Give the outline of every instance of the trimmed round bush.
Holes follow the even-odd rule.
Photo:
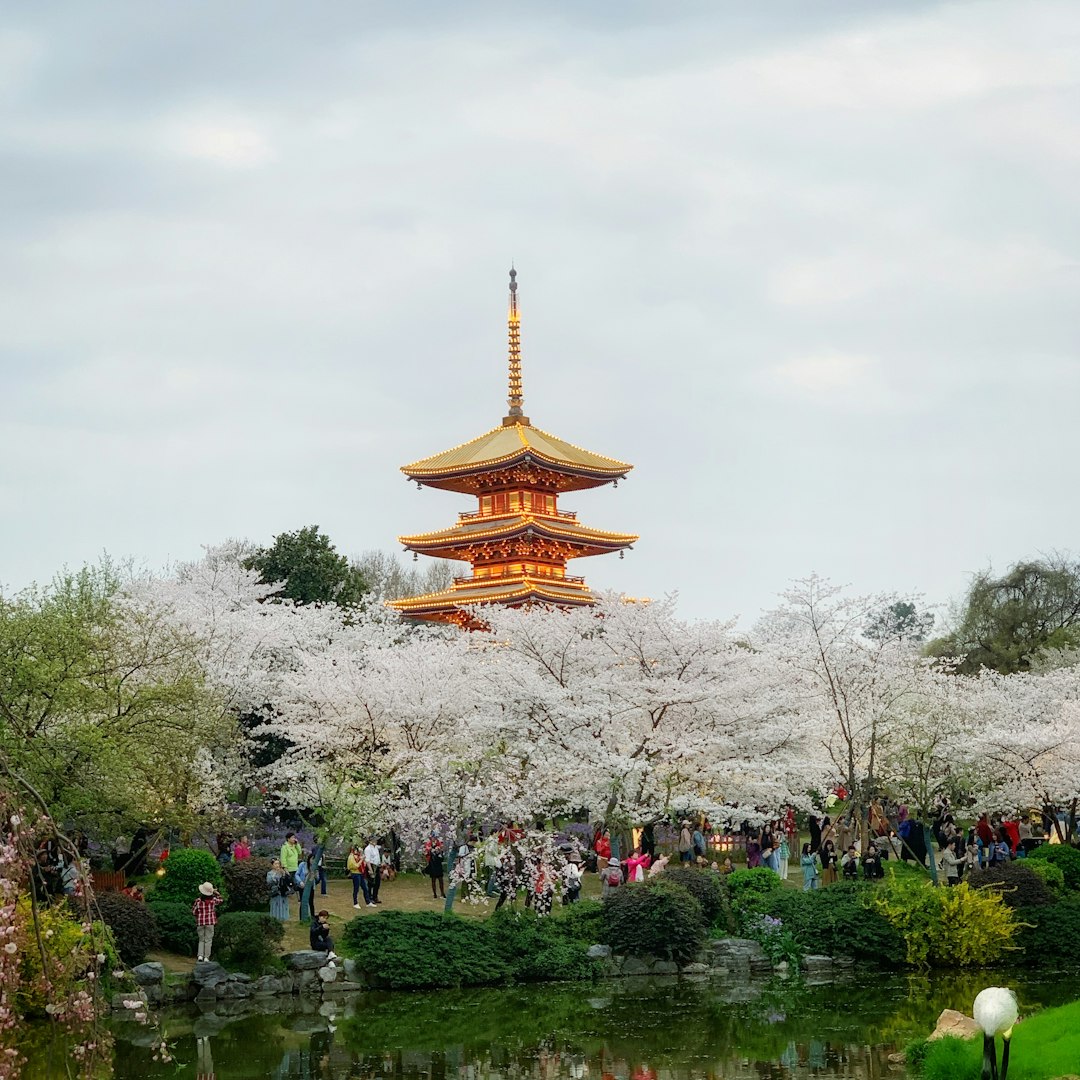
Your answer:
[[[198,886],[208,880],[227,898],[227,892],[221,868],[214,856],[207,850],[195,848],[179,848],[171,851],[163,866],[166,872],[155,884],[151,896],[154,902],[185,902],[190,906],[198,897]]]
[[[213,956],[227,968],[253,974],[261,974],[274,967],[285,932],[284,923],[267,912],[239,911],[222,914],[218,919],[213,944]]]
[[[271,868],[272,860],[264,858],[253,857],[228,863],[223,869],[223,875],[228,897],[229,908],[233,911],[266,911],[268,900],[266,877]]]
[[[973,871],[966,875],[965,880],[973,889],[992,889],[999,891],[1005,903],[1013,908],[1042,906],[1053,903],[1055,899],[1045,879],[1036,871],[1025,865],[1026,859]]]
[[[1022,950],[1025,963],[1037,966],[1061,965],[1071,967],[1080,965],[1080,897],[1071,896],[1055,904],[1017,910],[1019,925],[1016,943]]]
[[[191,904],[165,901],[147,903],[155,921],[161,946],[166,950],[186,956],[195,956],[198,943],[196,923],[191,908]]]
[[[706,926],[700,903],[684,888],[660,877],[641,886],[616,888],[603,901],[604,918],[603,941],[617,953],[665,958],[686,964],[698,954],[705,936]]]
[[[1067,893],[1065,884],[1064,873],[1058,866],[1045,859],[1031,860],[1025,858],[1024,863],[1031,870],[1043,878],[1055,898],[1060,898]]]
[[[887,966],[901,965],[905,960],[905,945],[900,935],[879,912],[872,910],[863,899],[872,891],[866,885],[841,882],[824,889],[807,892],[784,889],[767,896],[763,913],[780,920],[793,937],[804,955],[827,955]]]
[[[1067,845],[1053,845],[1044,843],[1031,852],[1027,858],[1034,860],[1045,860],[1062,870],[1066,888],[1070,891],[1080,892],[1080,850]]]
[[[100,918],[110,930],[119,957],[128,967],[144,962],[148,952],[160,944],[155,920],[146,903],[119,892],[105,892],[95,895],[92,905],[80,900],[77,904],[77,909],[81,917],[92,919]]]
[[[770,896],[783,888],[779,876],[767,867],[737,870],[725,877],[724,883],[728,891],[732,908],[738,916],[750,912],[763,912],[765,904]]]
[[[724,916],[730,912],[727,894],[716,872],[689,866],[676,865],[667,867],[662,874],[662,879],[683,887],[696,899],[701,906],[704,919],[709,926],[721,921],[725,921]]]

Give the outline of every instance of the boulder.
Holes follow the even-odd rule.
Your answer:
[[[240,972],[232,972],[229,977],[229,982],[247,983],[251,983],[253,980],[251,975]]]
[[[679,968],[677,963],[673,961],[660,959],[655,961],[652,966],[652,973],[659,975],[675,975],[679,973]]]
[[[285,993],[292,993],[291,981],[286,991],[282,980],[272,975],[264,975],[255,981],[253,985],[255,994],[259,996],[276,996]]]
[[[935,1031],[929,1036],[929,1040],[936,1040],[947,1036],[951,1036],[963,1039],[969,1039],[981,1033],[981,1029],[975,1020],[958,1011],[947,1009],[940,1014]]]
[[[318,978],[325,984],[333,983],[338,979],[338,970],[334,964],[330,963],[318,970]]]
[[[229,999],[236,999],[247,998],[253,996],[254,990],[249,984],[229,981],[218,988],[224,998]]]
[[[295,952],[284,954],[282,959],[287,969],[295,971],[316,971],[327,964],[327,953],[322,951],[303,950]]]
[[[699,962],[694,962],[684,966],[681,970],[682,973],[688,975],[696,975],[707,974],[710,970],[709,964]]]
[[[148,962],[131,967],[130,972],[136,983],[141,986],[159,985],[164,982],[165,973],[164,964],[157,962]]]
[[[596,960],[606,960],[611,957],[612,951],[610,946],[598,944],[593,944],[587,951],[587,957]]]
[[[625,976],[633,976],[650,974],[652,970],[652,961],[635,956],[626,956],[621,964],[620,973]]]
[[[218,996],[218,992],[216,986],[204,986],[200,988],[194,999],[198,1004],[207,1004],[212,1003],[216,1004]]]
[[[804,958],[802,966],[805,973],[810,974],[817,974],[831,972],[833,968],[833,961],[832,957],[821,955],[809,955]]]
[[[209,961],[195,963],[192,975],[192,981],[200,987],[213,987],[228,980],[229,974],[219,963]]]

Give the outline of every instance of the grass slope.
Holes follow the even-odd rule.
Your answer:
[[[1009,1069],[1009,1080],[1047,1080],[1080,1072],[1080,1001],[1062,1007],[1044,1010],[1019,1023],[1014,1030]],[[930,1044],[920,1074],[924,1080],[978,1080],[981,1074],[982,1038],[966,1041],[947,1038]],[[1001,1041],[999,1037],[997,1044],[1000,1059]]]

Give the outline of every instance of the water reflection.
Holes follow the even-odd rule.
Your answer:
[[[929,1030],[942,1008],[967,1008],[987,976],[893,976],[865,972],[861,978],[810,987],[781,982],[741,983],[627,980],[590,986],[575,985],[416,994],[359,995],[336,1001],[229,1001],[210,1011],[171,1010],[164,1019],[182,1074],[208,1080],[664,1080],[793,1080],[804,1077],[876,1079],[904,1074],[891,1057],[911,1038]],[[176,1075],[176,1066],[152,1061],[151,1034],[137,1025],[117,1024],[116,1080],[153,1080]],[[1080,975],[1033,978],[1021,975],[1011,981],[1026,1008],[1080,998]],[[30,1072],[31,1080],[50,1074]]]

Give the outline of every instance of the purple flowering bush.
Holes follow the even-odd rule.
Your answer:
[[[751,915],[744,920],[743,933],[745,937],[758,942],[771,962],[775,965],[781,961],[786,961],[792,969],[797,971],[802,954],[801,950],[790,931],[785,927],[782,919],[766,915]]]

